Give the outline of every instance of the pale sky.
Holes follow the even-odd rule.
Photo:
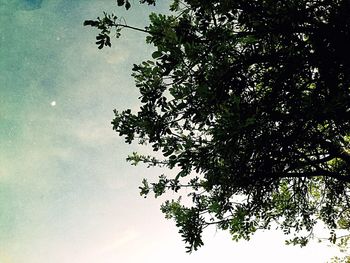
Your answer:
[[[166,220],[159,209],[162,200],[140,198],[138,187],[143,177],[156,178],[160,171],[132,166],[125,162],[125,157],[139,147],[124,144],[124,140],[112,131],[110,123],[113,117],[113,109],[137,108],[138,92],[130,75],[132,65],[149,57],[153,48],[144,44],[145,35],[138,32],[124,32],[122,38],[114,41],[112,49],[98,50],[94,43],[96,31],[82,26],[83,21],[101,15],[103,10],[112,11],[124,17],[130,25],[145,27],[150,11],[161,12],[167,9],[165,4],[152,8],[137,5],[137,0],[129,13],[115,6],[115,0],[0,0],[0,263],[73,263],[150,262],[154,263],[191,262],[211,263],[221,259],[230,262],[325,262],[338,250],[316,242],[305,248],[285,246],[281,235],[274,232],[259,233],[251,242],[232,242],[228,234],[212,229],[205,233],[205,246],[191,255],[185,254],[185,246],[172,221]]]

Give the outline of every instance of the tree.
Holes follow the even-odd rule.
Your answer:
[[[115,30],[117,38],[124,27],[146,32],[146,43],[154,45],[156,50],[151,59],[133,67],[133,75],[140,93],[141,109],[134,114],[130,109],[114,112],[113,129],[129,143],[149,144],[162,158],[134,153],[127,159],[135,164],[142,162],[150,166],[161,166],[176,170],[176,176],[161,175],[158,182],[150,183],[145,179],[140,189],[143,196],[153,191],[157,197],[171,190],[181,196],[186,192],[191,201],[190,205],[185,206],[180,199],[166,201],[161,208],[167,218],[174,218],[189,252],[203,245],[202,230],[210,225],[230,232],[234,240],[247,239],[259,229],[280,228],[286,235],[292,235],[287,243],[305,245],[313,235],[313,227],[321,220],[330,230],[330,241],[335,242],[337,238],[335,230],[339,227],[339,222],[349,215],[350,151],[350,15],[350,2],[346,0],[293,0],[289,1],[267,0],[182,0],[174,0],[169,8],[173,12],[168,15],[151,13],[150,25],[143,29],[137,29],[120,22],[114,14],[104,14],[103,18],[85,21],[85,25],[90,25],[101,30],[97,38],[98,47],[110,46],[110,34]],[[118,4],[130,8],[129,1],[118,1]],[[155,1],[141,1],[151,4]]]

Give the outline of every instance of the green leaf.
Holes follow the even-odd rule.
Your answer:
[[[162,52],[158,51],[156,51],[152,53],[152,58],[155,59],[156,59],[162,56]]]
[[[125,2],[125,0],[117,0],[117,5],[119,6],[123,6]]]

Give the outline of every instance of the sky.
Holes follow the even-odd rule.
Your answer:
[[[324,244],[313,243],[305,248],[285,246],[283,236],[276,232],[259,233],[249,242],[232,242],[228,234],[210,228],[204,235],[205,246],[190,255],[185,253],[185,247],[173,222],[165,219],[159,208],[162,200],[140,197],[138,187],[143,177],[154,178],[161,172],[157,169],[149,170],[142,166],[134,167],[124,161],[128,154],[139,149],[136,145],[128,145],[112,131],[110,123],[113,117],[113,109],[138,108],[138,92],[130,75],[132,66],[151,56],[152,47],[145,44],[145,34],[138,32],[123,32],[122,37],[114,41],[111,49],[98,50],[94,42],[97,31],[82,26],[84,20],[97,18],[105,10],[124,17],[129,25],[142,27],[147,25],[149,12],[165,12],[167,8],[166,0],[155,7],[139,6],[136,1],[129,12],[117,7],[114,0],[0,0],[0,263],[56,263],[169,262],[213,262],[219,259],[225,259],[231,262],[324,262],[338,251]]]

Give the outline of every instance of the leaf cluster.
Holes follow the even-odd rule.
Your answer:
[[[348,212],[350,173],[350,55],[349,51],[350,41],[350,3],[344,0],[329,1],[321,0],[312,1],[298,0],[289,1],[267,0],[258,1],[236,0],[187,0],[172,2],[170,15],[150,14],[150,24],[145,30],[146,42],[156,47],[151,58],[133,67],[133,76],[140,93],[141,109],[134,114],[131,110],[115,111],[113,129],[129,143],[136,142],[150,145],[154,151],[161,153],[162,159],[135,154],[128,159],[135,164],[142,162],[152,166],[161,166],[178,171],[174,177],[161,176],[157,182],[150,185],[144,180],[141,189],[141,195],[146,195],[152,190],[157,197],[170,190],[181,196],[181,189],[187,189],[187,196],[193,205],[185,206],[178,201],[168,201],[161,207],[166,217],[174,219],[189,251],[195,250],[203,244],[201,237],[202,230],[211,225],[230,232],[234,240],[247,239],[259,229],[269,229],[274,225],[292,238],[286,243],[305,245],[313,235],[314,225],[320,220],[333,230],[346,223],[339,221]],[[114,17],[87,23],[93,26],[109,26]],[[333,243],[337,238],[335,232],[331,232],[330,239]],[[125,1],[117,1],[121,6]]]

